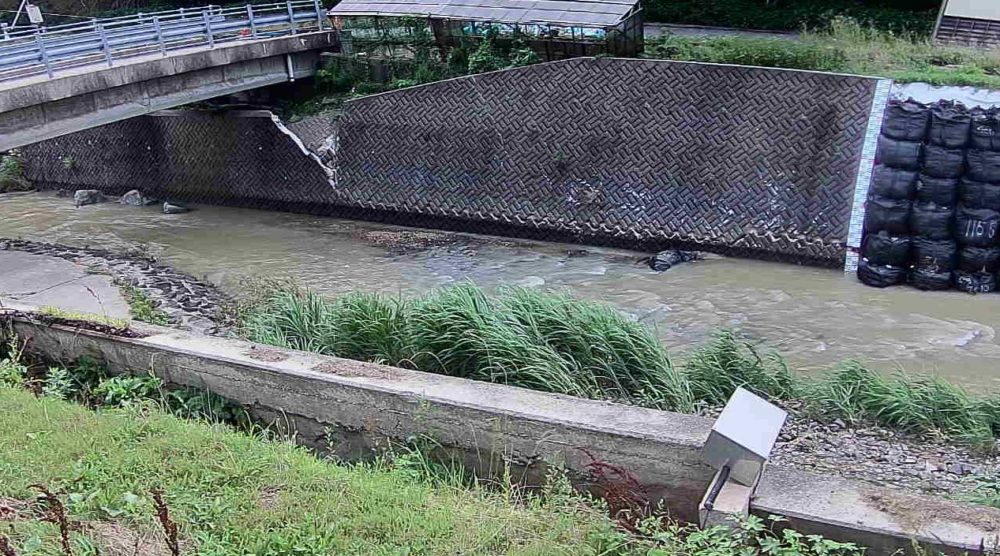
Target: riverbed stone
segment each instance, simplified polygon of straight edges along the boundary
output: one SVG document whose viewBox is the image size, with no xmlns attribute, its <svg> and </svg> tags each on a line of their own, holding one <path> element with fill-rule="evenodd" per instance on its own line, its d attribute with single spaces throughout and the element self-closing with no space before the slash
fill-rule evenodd
<svg viewBox="0 0 1000 556">
<path fill-rule="evenodd" d="M 120 202 L 122 205 L 135 206 L 147 206 L 157 203 L 155 199 L 146 196 L 138 190 L 131 190 L 121 197 Z"/>
<path fill-rule="evenodd" d="M 77 190 L 74 194 L 74 201 L 77 207 L 99 203 L 104 201 L 104 196 L 100 191 L 91 189 L 92 190 Z"/>
<path fill-rule="evenodd" d="M 183 205 L 168 202 L 164 202 L 162 210 L 164 214 L 181 214 L 189 212 L 189 208 Z"/>
</svg>

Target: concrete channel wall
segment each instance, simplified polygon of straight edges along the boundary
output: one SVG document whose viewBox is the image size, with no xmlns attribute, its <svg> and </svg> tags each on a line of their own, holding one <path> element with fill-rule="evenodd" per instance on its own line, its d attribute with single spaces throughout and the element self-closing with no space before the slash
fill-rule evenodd
<svg viewBox="0 0 1000 556">
<path fill-rule="evenodd" d="M 746 67 L 647 60 L 581 58 L 443 81 L 347 101 L 337 115 L 319 115 L 312 125 L 277 126 L 267 114 L 235 117 L 183 114 L 141 117 L 25 147 L 27 178 L 48 188 L 94 187 L 114 194 L 138 187 L 148 194 L 186 201 L 300 211 L 426 227 L 653 250 L 668 247 L 686 247 L 735 255 L 841 267 L 860 214 L 853 211 L 857 186 L 864 181 L 875 149 L 866 137 L 881 115 L 880 80 L 863 77 Z M 324 141 L 304 140 L 310 148 L 322 143 L 321 161 L 288 131 L 308 128 Z"/>
<path fill-rule="evenodd" d="M 112 373 L 154 373 L 170 383 L 209 390 L 244 406 L 255 417 L 288 429 L 302 444 L 352 459 L 367 457 L 388 444 L 419 436 L 431 439 L 447 454 L 458 457 L 484 475 L 509 468 L 528 484 L 539 484 L 549 463 L 562 465 L 578 485 L 599 491 L 605 484 L 593 482 L 592 464 L 596 461 L 625 471 L 644 487 L 640 490 L 652 501 L 661 500 L 674 517 L 694 521 L 698 504 L 714 472 L 700 461 L 700 450 L 712 425 L 709 419 L 570 397 L 256 345 L 245 341 L 203 336 L 148 325 L 135 328 L 145 337 L 123 338 L 65 325 L 46 325 L 23 315 L 10 318 L 18 335 L 28 341 L 28 350 L 48 360 L 68 362 L 87 354 L 105 362 Z M 910 549 L 912 540 L 954 554 L 1000 543 L 1000 510 L 911 494 L 787 468 L 767 468 L 750 508 L 755 514 L 784 516 L 800 531 L 869 546 L 875 555 Z"/>
</svg>

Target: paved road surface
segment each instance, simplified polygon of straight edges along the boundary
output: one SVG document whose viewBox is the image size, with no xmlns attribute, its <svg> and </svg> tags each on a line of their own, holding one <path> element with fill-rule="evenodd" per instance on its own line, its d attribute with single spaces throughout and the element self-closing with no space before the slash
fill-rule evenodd
<svg viewBox="0 0 1000 556">
<path fill-rule="evenodd" d="M 92 314 L 115 318 L 129 318 L 128 306 L 109 276 L 88 273 L 86 268 L 62 259 L 14 251 L 0 251 L 0 305 L 15 304 L 33 305 L 37 307 L 52 306 L 66 311 Z"/>
</svg>

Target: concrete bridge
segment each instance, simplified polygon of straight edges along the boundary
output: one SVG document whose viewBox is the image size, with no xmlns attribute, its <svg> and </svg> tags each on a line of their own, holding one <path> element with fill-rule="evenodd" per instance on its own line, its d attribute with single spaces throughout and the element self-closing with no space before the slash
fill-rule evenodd
<svg viewBox="0 0 1000 556">
<path fill-rule="evenodd" d="M 339 49 L 339 35 L 329 24 L 318 0 L 297 1 L 278 4 L 223 8 L 216 6 L 139 15 L 0 35 L 0 152 L 14 148 L 163 109 L 314 75 L 321 51 Z"/>
</svg>

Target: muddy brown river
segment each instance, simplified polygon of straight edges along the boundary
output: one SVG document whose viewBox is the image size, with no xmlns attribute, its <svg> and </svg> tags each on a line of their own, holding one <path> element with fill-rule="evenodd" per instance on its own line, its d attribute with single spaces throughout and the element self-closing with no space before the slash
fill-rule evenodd
<svg viewBox="0 0 1000 556">
<path fill-rule="evenodd" d="M 995 331 L 1000 325 L 1000 294 L 973 296 L 953 292 L 929 293 L 901 287 L 885 290 L 870 289 L 838 271 L 718 257 L 679 266 L 660 274 L 634 262 L 641 254 L 617 250 L 411 230 L 375 224 L 283 213 L 202 206 L 188 214 L 166 216 L 156 207 L 137 208 L 108 203 L 75 209 L 72 200 L 45 193 L 0 195 L 0 236 L 113 249 L 143 245 L 160 260 L 232 291 L 243 276 L 290 277 L 308 287 L 332 296 L 354 289 L 411 294 L 467 279 L 490 288 L 504 284 L 567 290 L 580 297 L 611 303 L 654 327 L 672 353 L 683 354 L 708 339 L 713 331 L 727 326 L 779 350 L 797 370 L 813 371 L 853 357 L 879 368 L 935 373 L 971 386 L 1000 389 L 1000 350 Z"/>
</svg>

